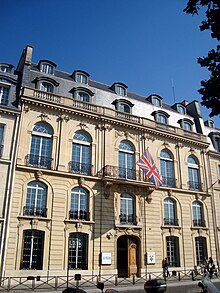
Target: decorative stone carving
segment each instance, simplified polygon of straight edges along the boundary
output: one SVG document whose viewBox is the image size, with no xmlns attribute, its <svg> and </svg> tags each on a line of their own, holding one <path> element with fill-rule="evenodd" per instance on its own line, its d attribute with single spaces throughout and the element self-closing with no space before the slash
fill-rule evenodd
<svg viewBox="0 0 220 293">
<path fill-rule="evenodd" d="M 84 129 L 88 128 L 86 124 L 87 123 L 82 122 L 81 121 L 79 125 L 82 130 L 86 130 Z"/>
<path fill-rule="evenodd" d="M 35 176 L 36 180 L 40 180 L 38 179 L 42 178 L 43 174 L 43 172 L 39 170 L 35 172 Z"/>
<path fill-rule="evenodd" d="M 38 219 L 32 219 L 31 222 L 31 229 L 37 229 L 38 223 Z"/>
<path fill-rule="evenodd" d="M 171 190 L 172 189 L 168 190 L 168 195 L 170 198 L 173 194 L 173 191 Z"/>
<path fill-rule="evenodd" d="M 23 109 L 26 114 L 30 109 L 28 105 L 25 105 L 23 108 Z"/>
<path fill-rule="evenodd" d="M 103 180 L 103 187 L 104 191 L 103 194 L 106 199 L 108 199 L 110 195 L 110 189 L 113 184 L 113 183 L 106 180 Z"/>
<path fill-rule="evenodd" d="M 49 115 L 45 113 L 41 113 L 40 115 L 41 121 L 43 121 L 50 120 Z"/>
<path fill-rule="evenodd" d="M 85 185 L 85 178 L 81 177 L 80 177 L 79 176 L 78 181 L 79 186 L 81 186 Z"/>
</svg>

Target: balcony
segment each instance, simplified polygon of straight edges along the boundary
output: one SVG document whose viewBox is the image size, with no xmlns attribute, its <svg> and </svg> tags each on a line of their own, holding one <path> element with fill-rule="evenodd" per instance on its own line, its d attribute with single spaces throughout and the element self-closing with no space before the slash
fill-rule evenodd
<svg viewBox="0 0 220 293">
<path fill-rule="evenodd" d="M 47 217 L 47 210 L 46 208 L 38 207 L 34 207 L 24 206 L 23 209 L 23 215 L 26 216 L 30 216 L 43 217 Z"/>
<path fill-rule="evenodd" d="M 179 226 L 179 224 L 178 219 L 174 218 L 164 218 L 164 225 L 173 226 Z"/>
<path fill-rule="evenodd" d="M 206 225 L 205 220 L 201 219 L 196 219 L 194 220 L 193 221 L 193 227 L 206 227 Z"/>
<path fill-rule="evenodd" d="M 120 224 L 127 225 L 137 225 L 137 220 L 136 216 L 135 216 L 132 214 L 126 215 L 128 214 L 120 214 L 119 218 L 120 220 Z"/>
<path fill-rule="evenodd" d="M 134 180 L 141 181 L 150 182 L 149 179 L 148 180 L 143 172 L 144 171 L 137 171 L 134 169 L 123 168 L 109 165 L 107 165 L 99 172 L 99 176 L 108 177 L 116 179 Z"/>
<path fill-rule="evenodd" d="M 52 169 L 52 161 L 53 159 L 48 157 L 40 156 L 29 154 L 28 154 L 25 159 L 26 159 L 26 164 L 27 166 L 31 166 L 41 168 L 48 169 Z"/>
<path fill-rule="evenodd" d="M 90 215 L 87 211 L 79 210 L 70 210 L 69 213 L 69 219 L 74 220 L 82 220 L 89 221 L 90 219 Z"/>
<path fill-rule="evenodd" d="M 86 164 L 73 161 L 70 161 L 68 165 L 69 165 L 69 172 L 75 173 L 76 174 L 91 175 L 92 173 L 92 165 L 90 164 Z"/>
<path fill-rule="evenodd" d="M 202 191 L 202 184 L 200 182 L 192 181 L 188 181 L 188 185 L 190 190 L 197 190 Z"/>
<path fill-rule="evenodd" d="M 163 185 L 162 183 L 163 186 L 174 187 L 175 189 L 176 185 L 176 179 L 175 178 L 162 176 L 163 180 Z"/>
<path fill-rule="evenodd" d="M 121 119 L 136 123 L 140 124 L 141 122 L 141 118 L 137 116 L 135 116 L 131 114 L 123 112 L 116 111 L 115 114 L 115 116 Z"/>
<path fill-rule="evenodd" d="M 2 158 L 3 152 L 3 145 L 0 145 L 0 158 Z"/>
</svg>

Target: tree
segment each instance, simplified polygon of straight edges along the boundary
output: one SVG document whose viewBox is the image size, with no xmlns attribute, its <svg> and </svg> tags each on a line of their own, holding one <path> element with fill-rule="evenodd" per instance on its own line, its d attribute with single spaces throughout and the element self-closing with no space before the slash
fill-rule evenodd
<svg viewBox="0 0 220 293">
<path fill-rule="evenodd" d="M 209 115 L 210 117 L 220 115 L 220 45 L 217 45 L 216 49 L 209 50 L 207 57 L 198 57 L 198 62 L 202 67 L 206 67 L 210 72 L 210 76 L 208 80 L 202 80 L 201 83 L 202 88 L 197 91 L 202 95 L 202 100 L 201 104 L 212 110 Z M 199 13 L 201 10 L 205 10 L 205 19 L 201 22 L 200 29 L 202 31 L 206 30 L 210 30 L 211 37 L 220 41 L 220 0 L 189 0 L 185 9 L 184 8 L 184 12 L 194 15 Z"/>
</svg>

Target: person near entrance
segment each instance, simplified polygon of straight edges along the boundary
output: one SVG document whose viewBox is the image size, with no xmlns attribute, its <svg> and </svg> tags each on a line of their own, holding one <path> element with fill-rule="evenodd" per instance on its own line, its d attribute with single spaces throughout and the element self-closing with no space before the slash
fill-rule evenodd
<svg viewBox="0 0 220 293">
<path fill-rule="evenodd" d="M 168 259 L 166 256 L 162 261 L 163 275 L 164 279 L 168 278 L 170 274 L 169 271 L 168 267 L 169 263 L 168 264 Z"/>
</svg>

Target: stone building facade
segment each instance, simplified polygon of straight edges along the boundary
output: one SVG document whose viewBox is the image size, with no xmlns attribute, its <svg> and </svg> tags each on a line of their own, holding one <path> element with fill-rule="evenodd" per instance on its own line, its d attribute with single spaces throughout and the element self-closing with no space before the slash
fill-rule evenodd
<svg viewBox="0 0 220 293">
<path fill-rule="evenodd" d="M 203 123 L 197 101 L 189 102 L 185 101 L 171 105 L 165 104 L 161 96 L 153 95 L 145 97 L 129 92 L 125 84 L 117 82 L 110 86 L 90 80 L 88 72 L 77 70 L 70 74 L 56 69 L 56 64 L 48 60 L 41 60 L 36 64 L 32 62 L 32 46 L 27 46 L 22 55 L 17 68 L 17 73 L 21 79 L 21 92 L 20 99 L 21 117 L 13 194 L 11 208 L 10 227 L 5 264 L 4 275 L 8 276 L 47 275 L 51 276 L 80 273 L 88 275 L 116 274 L 120 277 L 141 276 L 148 272 L 161 271 L 162 259 L 167 256 L 172 270 L 186 270 L 199 266 L 205 257 L 212 256 L 217 262 L 219 258 L 219 207 L 216 203 L 219 198 L 219 151 L 213 145 L 210 127 Z M 146 178 L 137 163 L 147 147 L 163 177 L 163 184 L 157 190 L 150 180 Z M 214 132 L 220 133 L 217 128 Z"/>
</svg>

